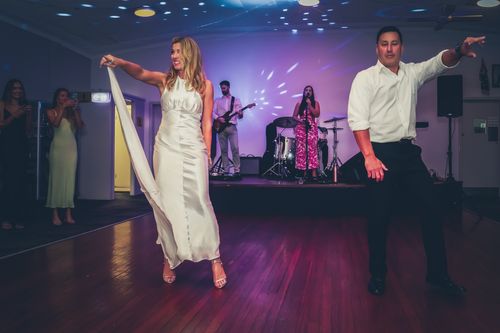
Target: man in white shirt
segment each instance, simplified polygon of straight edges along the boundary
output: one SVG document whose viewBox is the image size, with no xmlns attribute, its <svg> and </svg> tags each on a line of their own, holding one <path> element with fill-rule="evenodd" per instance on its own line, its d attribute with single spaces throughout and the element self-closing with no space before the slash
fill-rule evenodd
<svg viewBox="0 0 500 333">
<path fill-rule="evenodd" d="M 230 82 L 224 79 L 220 84 L 221 91 L 223 96 L 219 97 L 214 100 L 214 111 L 213 113 L 215 121 L 218 122 L 217 126 L 224 129 L 218 133 L 218 138 L 220 146 L 221 152 L 222 165 L 225 173 L 229 174 L 228 141 L 230 146 L 232 155 L 232 159 L 234 166 L 234 177 L 240 177 L 240 161 L 237 126 L 238 118 L 240 119 L 244 116 L 241 111 L 242 107 L 240 99 L 232 96 L 230 92 Z M 234 116 L 229 119 L 223 117 L 229 110 L 231 114 L 235 113 Z"/>
<path fill-rule="evenodd" d="M 445 50 L 429 60 L 419 63 L 404 63 L 400 61 L 403 50 L 403 41 L 401 33 L 397 27 L 389 26 L 381 29 L 377 34 L 376 43 L 377 64 L 358 73 L 352 84 L 348 106 L 348 121 L 364 159 L 365 166 L 368 176 L 368 188 L 371 205 L 368 222 L 368 239 L 370 256 L 369 265 L 371 276 L 368 286 L 369 292 L 375 295 L 381 295 L 385 292 L 386 258 L 386 243 L 387 227 L 393 202 L 391 201 L 394 188 L 401 184 L 405 185 L 421 203 L 423 215 L 422 224 L 423 239 L 427 260 L 427 282 L 450 294 L 463 295 L 466 289 L 453 283 L 448 274 L 443 231 L 432 189 L 433 182 L 421 158 L 421 148 L 411 143 L 416 136 L 415 128 L 416 118 L 415 114 L 418 89 L 426 82 L 448 69 L 457 65 L 461 57 L 476 57 L 471 45 L 485 43 L 485 37 L 469 37 L 452 49 Z"/>
</svg>

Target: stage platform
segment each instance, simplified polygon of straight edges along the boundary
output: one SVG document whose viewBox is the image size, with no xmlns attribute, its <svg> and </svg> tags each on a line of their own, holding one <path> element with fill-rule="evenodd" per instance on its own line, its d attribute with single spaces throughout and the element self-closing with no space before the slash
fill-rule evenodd
<svg viewBox="0 0 500 333">
<path fill-rule="evenodd" d="M 330 214 L 335 215 L 362 214 L 366 212 L 368 199 L 365 185 L 341 183 L 334 184 L 308 183 L 301 184 L 298 180 L 288 180 L 270 179 L 254 176 L 245 176 L 240 181 L 230 180 L 210 180 L 210 187 L 211 198 L 216 211 L 251 212 L 255 211 L 297 214 Z M 449 182 L 435 181 L 434 188 L 440 207 L 459 222 L 462 210 L 462 182 Z M 415 213 L 419 208 L 411 194 L 401 188 L 401 194 L 394 197 L 394 205 L 398 214 Z"/>
</svg>

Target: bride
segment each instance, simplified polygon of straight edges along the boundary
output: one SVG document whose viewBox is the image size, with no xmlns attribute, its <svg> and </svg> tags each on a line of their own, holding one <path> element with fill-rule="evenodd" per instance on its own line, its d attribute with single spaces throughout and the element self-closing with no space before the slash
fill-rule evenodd
<svg viewBox="0 0 500 333">
<path fill-rule="evenodd" d="M 109 54 L 102 57 L 100 65 L 122 69 L 133 78 L 157 87 L 161 97 L 162 121 L 155 140 L 153 163 L 156 183 L 159 190 L 159 211 L 154 210 L 158 231 L 158 242 L 162 247 L 165 258 L 163 269 L 163 280 L 168 283 L 173 283 L 176 277 L 174 269 L 185 260 L 195 261 L 210 260 L 214 285 L 218 288 L 223 288 L 228 281 L 220 259 L 219 248 L 220 243 L 218 225 L 208 193 L 208 167 L 211 163 L 210 158 L 212 131 L 213 86 L 204 73 L 200 49 L 195 41 L 189 37 L 175 37 L 171 44 L 171 66 L 167 73 L 145 70 L 139 65 Z"/>
</svg>

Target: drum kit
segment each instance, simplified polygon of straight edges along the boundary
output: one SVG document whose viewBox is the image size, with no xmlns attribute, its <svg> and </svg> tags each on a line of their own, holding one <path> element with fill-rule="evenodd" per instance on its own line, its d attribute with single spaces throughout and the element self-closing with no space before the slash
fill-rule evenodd
<svg viewBox="0 0 500 333">
<path fill-rule="evenodd" d="M 281 128 L 274 141 L 275 145 L 274 154 L 274 163 L 269 169 L 264 172 L 263 176 L 272 176 L 282 178 L 288 178 L 292 176 L 295 163 L 295 138 L 281 135 L 285 129 L 295 128 L 299 122 L 294 117 L 281 117 L 274 120 L 273 123 L 277 128 Z M 333 134 L 333 144 L 332 148 L 333 154 L 333 159 L 325 170 L 320 170 L 321 175 L 325 177 L 325 171 L 332 174 L 332 182 L 337 184 L 338 180 L 339 169 L 342 163 L 337 153 L 337 148 L 339 142 L 337 132 L 344 129 L 337 126 L 337 122 L 346 119 L 346 116 L 336 116 L 323 122 L 325 123 L 333 123 L 331 127 L 324 127 L 318 126 L 319 133 L 318 150 L 327 145 L 327 134 L 330 130 Z M 322 164 L 320 160 L 320 165 Z"/>
</svg>

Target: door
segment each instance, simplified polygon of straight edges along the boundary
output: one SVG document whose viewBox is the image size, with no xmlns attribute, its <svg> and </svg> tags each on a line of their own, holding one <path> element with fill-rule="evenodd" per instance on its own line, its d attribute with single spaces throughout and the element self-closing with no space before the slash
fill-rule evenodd
<svg viewBox="0 0 500 333">
<path fill-rule="evenodd" d="M 143 149 L 145 149 L 145 130 L 144 126 L 145 122 L 145 100 L 131 95 L 123 94 L 128 104 L 130 101 L 131 108 L 130 110 L 135 127 L 142 145 Z M 131 186 L 130 189 L 130 195 L 137 195 L 142 194 L 141 189 L 134 172 L 132 166 L 130 165 L 131 172 L 130 179 Z"/>
<path fill-rule="evenodd" d="M 496 100 L 464 100 L 464 106 L 461 129 L 460 178 L 463 182 L 464 188 L 488 189 L 498 189 L 500 185 L 500 147 L 498 139 L 498 135 L 500 111 L 500 101 Z"/>
</svg>

